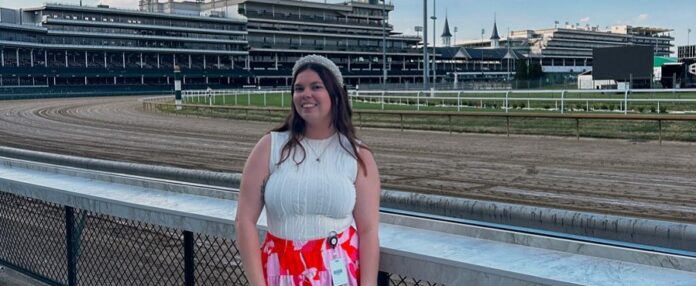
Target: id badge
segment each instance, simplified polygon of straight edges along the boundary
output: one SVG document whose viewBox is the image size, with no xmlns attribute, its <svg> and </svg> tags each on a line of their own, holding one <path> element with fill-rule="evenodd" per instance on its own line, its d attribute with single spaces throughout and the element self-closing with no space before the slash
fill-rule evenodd
<svg viewBox="0 0 696 286">
<path fill-rule="evenodd" d="M 348 285 L 348 276 L 345 264 L 342 259 L 338 258 L 336 259 L 332 259 L 330 262 L 331 275 L 334 286 L 339 286 Z"/>
</svg>

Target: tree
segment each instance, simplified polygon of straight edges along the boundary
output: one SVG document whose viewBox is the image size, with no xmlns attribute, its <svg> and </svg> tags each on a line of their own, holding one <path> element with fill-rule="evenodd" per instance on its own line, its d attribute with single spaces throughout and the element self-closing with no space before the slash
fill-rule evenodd
<svg viewBox="0 0 696 286">
<path fill-rule="evenodd" d="M 529 70 L 528 79 L 534 80 L 539 79 L 543 76 L 543 72 L 542 67 L 539 63 L 534 63 L 530 65 Z"/>
<path fill-rule="evenodd" d="M 517 60 L 516 67 L 516 72 L 515 79 L 518 80 L 524 80 L 528 79 L 528 69 L 527 62 L 524 60 Z"/>
</svg>

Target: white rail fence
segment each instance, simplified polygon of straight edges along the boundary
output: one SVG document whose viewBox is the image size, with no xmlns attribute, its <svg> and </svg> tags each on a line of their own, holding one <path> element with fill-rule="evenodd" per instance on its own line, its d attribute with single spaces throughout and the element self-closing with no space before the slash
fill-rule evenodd
<svg viewBox="0 0 696 286">
<path fill-rule="evenodd" d="M 593 103 L 600 103 L 616 104 L 618 109 L 605 110 L 610 111 L 628 113 L 634 104 L 655 104 L 657 113 L 661 112 L 661 104 L 696 104 L 696 89 L 637 89 L 621 91 L 593 90 L 471 90 L 449 91 L 365 91 L 352 90 L 348 92 L 352 102 L 378 104 L 383 111 L 387 106 L 404 105 L 412 106 L 416 110 L 429 106 L 453 108 L 459 111 L 465 108 L 494 106 L 508 112 L 514 109 L 512 102 L 527 102 L 519 109 L 528 110 L 542 109 L 541 105 L 553 103 L 553 105 L 543 109 L 558 111 L 562 114 L 568 110 L 575 111 L 572 104 L 583 106 L 582 111 L 595 111 Z M 199 104 L 246 105 L 256 105 L 269 106 L 269 96 L 280 96 L 280 106 L 284 107 L 290 104 L 290 92 L 286 90 L 189 90 L 181 92 L 185 102 Z M 680 112 L 689 112 L 693 110 L 681 110 Z M 473 101 L 477 106 L 470 105 Z M 601 94 L 599 97 L 591 96 Z M 252 98 L 256 102 L 252 104 Z M 537 107 L 533 108 L 533 102 Z"/>
</svg>

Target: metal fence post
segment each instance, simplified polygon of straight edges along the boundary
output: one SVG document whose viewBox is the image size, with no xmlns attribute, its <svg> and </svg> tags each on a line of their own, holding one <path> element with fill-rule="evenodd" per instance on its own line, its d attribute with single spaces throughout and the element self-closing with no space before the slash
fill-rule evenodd
<svg viewBox="0 0 696 286">
<path fill-rule="evenodd" d="M 624 102 L 624 112 L 625 116 L 627 114 L 628 104 L 628 95 L 629 89 L 626 89 L 625 93 Z"/>
<path fill-rule="evenodd" d="M 658 120 L 658 128 L 659 144 L 662 145 L 662 120 Z"/>
<path fill-rule="evenodd" d="M 76 285 L 76 264 L 77 262 L 74 247 L 75 243 L 74 242 L 74 220 L 75 222 L 74 213 L 74 209 L 66 205 L 65 210 L 66 244 L 67 272 L 68 276 L 68 285 L 72 286 Z"/>
<path fill-rule="evenodd" d="M 377 285 L 380 286 L 389 286 L 390 281 L 390 277 L 389 273 L 384 272 L 379 270 L 377 280 Z"/>
<path fill-rule="evenodd" d="M 195 286 L 195 277 L 194 272 L 195 268 L 194 261 L 194 242 L 193 233 L 189 231 L 183 231 L 184 244 L 184 275 L 184 286 Z"/>
</svg>

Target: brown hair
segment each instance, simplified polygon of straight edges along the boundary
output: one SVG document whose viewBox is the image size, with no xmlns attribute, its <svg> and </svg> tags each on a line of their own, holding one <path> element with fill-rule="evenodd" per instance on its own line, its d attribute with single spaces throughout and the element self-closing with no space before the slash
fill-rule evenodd
<svg viewBox="0 0 696 286">
<path fill-rule="evenodd" d="M 355 133 L 355 129 L 352 123 L 352 110 L 346 89 L 338 84 L 335 75 L 322 65 L 314 63 L 308 63 L 298 68 L 293 76 L 291 87 L 291 99 L 294 95 L 294 87 L 298 73 L 308 70 L 312 70 L 318 74 L 328 92 L 331 102 L 331 114 L 332 120 L 331 124 L 336 130 L 340 134 L 344 136 L 350 144 L 350 149 L 344 145 L 343 140 L 338 140 L 341 147 L 354 157 L 363 169 L 365 175 L 367 173 L 365 164 L 358 154 L 357 147 L 364 148 L 370 150 L 367 146 L 360 142 Z M 281 148 L 281 159 L 278 164 L 282 163 L 290 157 L 291 150 L 299 146 L 303 152 L 302 159 L 297 162 L 293 155 L 293 160 L 298 165 L 306 159 L 306 151 L 299 141 L 304 138 L 305 134 L 306 123 L 297 111 L 293 102 L 289 115 L 282 124 L 270 131 L 281 132 L 290 131 L 290 138 L 286 144 Z"/>
</svg>

